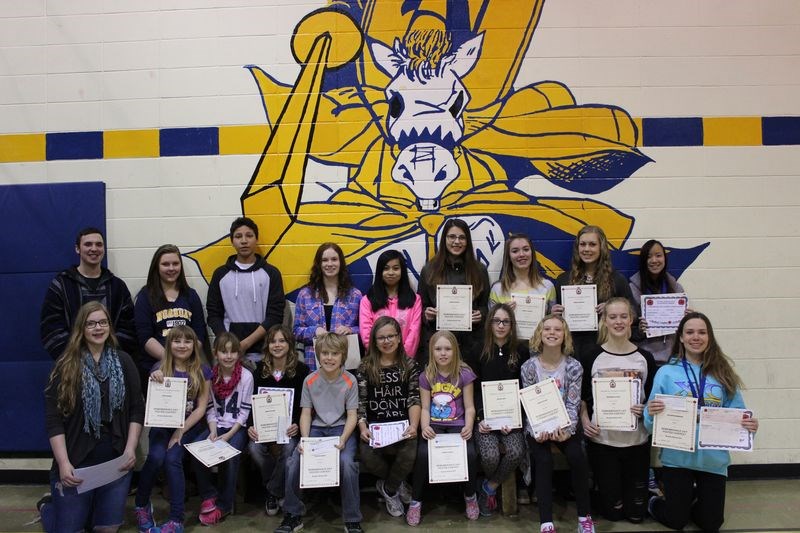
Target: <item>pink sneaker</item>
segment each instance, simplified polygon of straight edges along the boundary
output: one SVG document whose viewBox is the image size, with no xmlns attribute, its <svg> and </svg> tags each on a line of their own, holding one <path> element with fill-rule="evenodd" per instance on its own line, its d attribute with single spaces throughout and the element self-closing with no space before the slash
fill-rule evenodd
<svg viewBox="0 0 800 533">
<path fill-rule="evenodd" d="M 551 522 L 549 522 L 541 525 L 540 533 L 557 533 L 554 524 Z"/>
<path fill-rule="evenodd" d="M 410 504 L 406 513 L 406 520 L 408 525 L 413 527 L 419 525 L 421 518 L 421 502 L 412 501 Z"/>
<path fill-rule="evenodd" d="M 209 513 L 215 509 L 216 509 L 216 497 L 211 497 L 213 498 L 208 498 L 202 501 L 200 508 L 200 515 L 204 514 Z"/>
<path fill-rule="evenodd" d="M 585 516 L 587 517 L 580 518 L 579 516 L 578 523 L 578 533 L 596 533 L 595 530 L 594 523 L 590 515 Z"/>
<path fill-rule="evenodd" d="M 480 513 L 476 495 L 469 497 L 465 497 L 466 511 L 466 515 L 469 520 L 478 520 Z"/>
<path fill-rule="evenodd" d="M 207 526 L 211 526 L 216 524 L 222 520 L 225 515 L 220 509 L 215 507 L 213 510 L 207 513 L 203 513 L 199 515 L 199 520 L 201 524 Z"/>
</svg>

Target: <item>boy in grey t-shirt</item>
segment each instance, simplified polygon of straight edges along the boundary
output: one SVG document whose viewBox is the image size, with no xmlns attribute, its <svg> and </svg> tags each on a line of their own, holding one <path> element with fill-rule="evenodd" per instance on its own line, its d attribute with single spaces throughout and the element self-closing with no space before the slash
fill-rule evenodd
<svg viewBox="0 0 800 533">
<path fill-rule="evenodd" d="M 316 347 L 320 368 L 305 378 L 301 396 L 301 413 L 299 425 L 301 437 L 339 437 L 339 442 L 336 446 L 340 451 L 340 479 L 343 519 L 347 533 L 362 533 L 359 486 L 359 466 L 355 459 L 357 440 L 354 431 L 357 423 L 358 389 L 355 377 L 343 368 L 348 348 L 346 337 L 333 333 L 327 333 L 317 338 Z M 274 533 L 292 533 L 302 528 L 302 516 L 305 512 L 305 506 L 302 501 L 299 487 L 300 469 L 300 454 L 303 453 L 301 442 L 287 462 L 285 499 L 283 507 L 284 519 Z"/>
</svg>

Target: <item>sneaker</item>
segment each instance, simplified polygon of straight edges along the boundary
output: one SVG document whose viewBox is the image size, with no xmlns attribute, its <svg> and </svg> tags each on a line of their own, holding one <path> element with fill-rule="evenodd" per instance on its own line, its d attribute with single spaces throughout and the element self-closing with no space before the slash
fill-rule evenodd
<svg viewBox="0 0 800 533">
<path fill-rule="evenodd" d="M 216 506 L 213 510 L 207 513 L 201 513 L 199 516 L 199 520 L 202 525 L 209 526 L 215 525 L 225 518 L 229 513 L 225 513 Z"/>
<path fill-rule="evenodd" d="M 653 508 L 655 503 L 660 497 L 661 496 L 651 496 L 648 501 L 647 510 L 648 514 L 655 519 L 655 516 L 653 512 Z"/>
<path fill-rule="evenodd" d="M 344 529 L 345 533 L 363 533 L 363 530 L 361 526 L 360 522 L 345 522 Z"/>
<path fill-rule="evenodd" d="M 184 533 L 184 526 L 182 522 L 179 522 L 170 520 L 159 527 L 151 528 L 149 533 Z"/>
<path fill-rule="evenodd" d="M 203 500 L 200 507 L 200 514 L 204 514 L 209 513 L 216 509 L 216 497 L 211 497 L 213 498 L 208 498 Z"/>
<path fill-rule="evenodd" d="M 37 501 L 36 506 L 37 512 L 38 510 L 41 514 L 41 509 L 43 505 L 52 503 L 52 496 L 50 492 L 43 494 L 43 496 Z"/>
<path fill-rule="evenodd" d="M 577 528 L 578 533 L 595 533 L 594 523 L 590 515 L 587 515 L 586 517 L 578 519 L 578 530 Z"/>
<path fill-rule="evenodd" d="M 378 480 L 376 484 L 376 488 L 378 492 L 384 499 L 387 511 L 392 517 L 401 517 L 404 513 L 404 509 L 402 501 L 400 499 L 399 491 L 393 495 L 388 494 L 385 489 L 385 480 Z"/>
<path fill-rule="evenodd" d="M 268 494 L 266 499 L 265 506 L 265 511 L 268 516 L 273 516 L 277 515 L 280 509 L 278 499 L 270 494 Z"/>
<path fill-rule="evenodd" d="M 406 515 L 406 520 L 408 525 L 413 527 L 419 525 L 421 518 L 421 502 L 411 501 L 408 508 Z"/>
<path fill-rule="evenodd" d="M 483 483 L 479 488 L 477 494 L 478 500 L 478 505 L 479 511 L 481 516 L 487 517 L 492 515 L 492 509 L 489 502 L 490 498 L 494 498 L 494 495 L 489 495 L 484 488 Z"/>
<path fill-rule="evenodd" d="M 480 512 L 476 495 L 472 495 L 474 496 L 464 498 L 466 506 L 465 514 L 468 519 L 473 521 L 478 519 L 480 515 Z"/>
<path fill-rule="evenodd" d="M 655 477 L 654 469 L 653 471 L 652 467 L 649 471 L 648 489 L 650 493 L 656 496 L 662 496 L 663 494 Z"/>
<path fill-rule="evenodd" d="M 554 524 L 551 522 L 547 522 L 542 524 L 540 529 L 540 533 L 557 533 Z"/>
<path fill-rule="evenodd" d="M 274 529 L 274 533 L 293 533 L 303 529 L 302 517 L 285 512 L 283 520 L 278 528 Z"/>
<path fill-rule="evenodd" d="M 146 506 L 140 507 L 135 507 L 134 510 L 138 525 L 139 532 L 144 533 L 155 527 L 153 512 L 152 503 L 148 503 Z"/>
<path fill-rule="evenodd" d="M 412 500 L 412 488 L 406 481 L 402 481 L 398 489 L 398 494 L 400 495 L 400 499 L 405 505 L 409 505 Z"/>
</svg>

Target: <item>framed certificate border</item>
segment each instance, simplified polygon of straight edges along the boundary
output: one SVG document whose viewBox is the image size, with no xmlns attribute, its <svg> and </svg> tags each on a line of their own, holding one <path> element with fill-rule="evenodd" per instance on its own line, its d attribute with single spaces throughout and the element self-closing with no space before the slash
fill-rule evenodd
<svg viewBox="0 0 800 533">
<path fill-rule="evenodd" d="M 693 397 L 674 396 L 657 394 L 655 398 L 664 400 L 664 396 L 668 397 L 665 402 L 666 406 L 664 411 L 653 416 L 652 446 L 657 447 L 673 449 L 690 452 L 694 452 L 696 448 L 696 440 L 698 424 L 697 421 L 697 399 Z M 686 438 L 666 438 L 662 435 L 666 433 L 662 428 L 664 417 L 669 415 L 672 412 L 686 412 L 681 418 L 686 427 L 681 429 L 686 431 Z M 679 401 L 682 399 L 685 403 L 685 409 L 671 409 L 669 406 L 671 402 Z M 679 441 L 684 441 L 691 444 L 683 444 Z"/>
<path fill-rule="evenodd" d="M 461 331 L 472 331 L 472 312 L 473 290 L 472 285 L 454 285 L 436 285 L 436 303 L 437 307 L 436 326 L 436 330 Z M 460 307 L 455 310 L 452 306 Z M 467 309 L 461 309 L 462 306 Z"/>
<path fill-rule="evenodd" d="M 525 411 L 532 429 L 536 432 L 537 427 L 548 426 L 553 426 L 553 429 L 563 429 L 569 427 L 571 423 L 561 392 L 553 378 L 549 378 L 518 391 L 520 399 Z M 557 404 L 549 406 L 551 410 L 555 408 L 555 414 L 544 420 L 539 419 L 541 415 L 533 408 L 535 404 L 533 399 L 543 395 L 557 399 Z"/>
<path fill-rule="evenodd" d="M 188 378 L 170 377 L 165 377 L 163 383 L 159 383 L 151 379 L 148 384 L 145 412 L 144 427 L 177 428 L 183 428 L 185 424 L 188 386 Z M 155 415 L 156 409 L 164 409 L 163 397 L 156 399 L 153 395 L 161 395 L 167 391 L 170 401 L 176 402 L 181 399 L 180 405 L 166 406 L 166 408 L 175 411 L 166 416 Z"/>
<path fill-rule="evenodd" d="M 637 378 L 627 377 L 600 377 L 598 378 L 592 378 L 592 393 L 594 401 L 594 409 L 596 424 L 603 430 L 610 430 L 631 432 L 638 428 L 638 419 L 630 409 L 630 407 L 638 403 L 641 380 Z M 628 390 L 628 413 L 620 416 L 618 424 L 613 422 L 614 417 L 611 417 L 612 423 L 606 415 L 601 415 L 602 410 L 598 408 L 604 404 L 598 401 L 598 390 L 605 390 L 604 386 L 613 389 L 617 388 L 621 384 L 625 385 Z"/>
<path fill-rule="evenodd" d="M 565 285 L 561 287 L 561 301 L 564 308 L 563 317 L 567 323 L 571 332 L 592 331 L 597 331 L 598 327 L 598 316 L 595 310 L 597 305 L 597 287 L 594 283 L 584 285 Z M 577 297 L 584 298 L 591 298 L 590 301 L 577 309 L 575 305 L 568 304 Z M 587 308 L 591 305 L 591 309 Z"/>
<path fill-rule="evenodd" d="M 428 465 L 429 483 L 434 484 L 443 483 L 464 482 L 469 479 L 468 463 L 466 443 L 459 433 L 446 433 L 437 436 L 433 439 L 428 440 Z M 453 448 L 459 448 L 454 454 L 454 459 L 457 455 L 459 469 L 463 465 L 463 475 L 455 475 L 449 476 L 441 474 L 436 468 L 434 458 L 438 454 L 434 452 L 436 444 L 436 439 L 440 439 L 456 441 L 456 436 L 460 442 L 460 446 L 450 446 Z"/>
<path fill-rule="evenodd" d="M 303 447 L 303 452 L 300 456 L 300 468 L 299 485 L 301 489 L 312 488 L 337 487 L 340 485 L 340 467 L 339 462 L 340 450 L 331 444 L 330 449 L 326 449 L 323 459 L 326 463 L 330 477 L 315 479 L 308 476 L 305 469 L 307 462 L 306 454 L 312 454 L 312 446 L 321 444 L 325 441 L 338 441 L 340 437 L 308 437 L 300 439 Z"/>
<path fill-rule="evenodd" d="M 261 419 L 261 403 L 270 404 L 277 401 L 282 403 L 284 407 L 282 416 L 290 419 L 291 413 L 289 406 L 289 395 L 285 392 L 271 391 L 265 393 L 252 395 L 251 400 L 251 410 L 253 418 L 253 425 L 258 434 L 258 439 L 254 442 L 258 443 L 277 442 L 280 440 L 279 435 L 279 422 L 278 418 L 282 415 L 277 414 L 275 422 L 275 433 L 263 435 L 258 433 L 259 427 L 267 422 Z"/>
<path fill-rule="evenodd" d="M 705 406 L 700 408 L 699 420 L 698 449 L 737 451 L 752 451 L 754 446 L 754 434 L 741 427 L 742 434 L 746 433 L 746 439 L 744 444 L 740 445 L 716 444 L 712 442 L 708 442 L 708 439 L 704 444 L 704 416 L 708 411 L 724 409 L 727 410 L 732 408 L 713 407 Z M 751 410 L 743 409 L 732 409 L 751 418 L 753 414 Z"/>
<path fill-rule="evenodd" d="M 519 380 L 498 380 L 496 381 L 486 381 L 481 383 L 484 417 L 484 421 L 491 419 L 507 417 L 511 419 L 512 424 L 508 426 L 511 429 L 517 429 L 522 428 L 522 418 L 519 394 Z M 511 414 L 498 414 L 495 409 L 491 408 L 489 399 L 494 395 L 502 395 L 509 405 L 505 409 L 501 407 L 500 409 L 504 410 L 508 408 L 512 409 Z M 500 429 L 492 427 L 493 430 Z"/>
</svg>

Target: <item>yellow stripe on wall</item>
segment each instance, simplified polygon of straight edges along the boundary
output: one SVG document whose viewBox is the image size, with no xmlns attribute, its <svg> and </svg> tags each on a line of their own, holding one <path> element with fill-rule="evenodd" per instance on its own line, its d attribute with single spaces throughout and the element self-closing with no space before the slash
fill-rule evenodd
<svg viewBox="0 0 800 533">
<path fill-rule="evenodd" d="M 44 133 L 38 134 L 0 135 L 0 163 L 36 161 L 44 161 L 46 158 L 46 137 Z"/>
<path fill-rule="evenodd" d="M 159 144 L 159 130 L 153 129 L 151 130 L 129 130 L 107 131 L 103 133 L 104 147 L 104 158 L 132 158 L 159 157 L 160 153 Z"/>
<path fill-rule="evenodd" d="M 265 147 L 270 131 L 269 126 L 263 125 L 256 126 L 219 126 L 219 155 L 247 154 L 261 154 Z"/>
<path fill-rule="evenodd" d="M 762 122 L 761 117 L 703 117 L 704 146 L 760 146 L 762 142 Z"/>
</svg>

